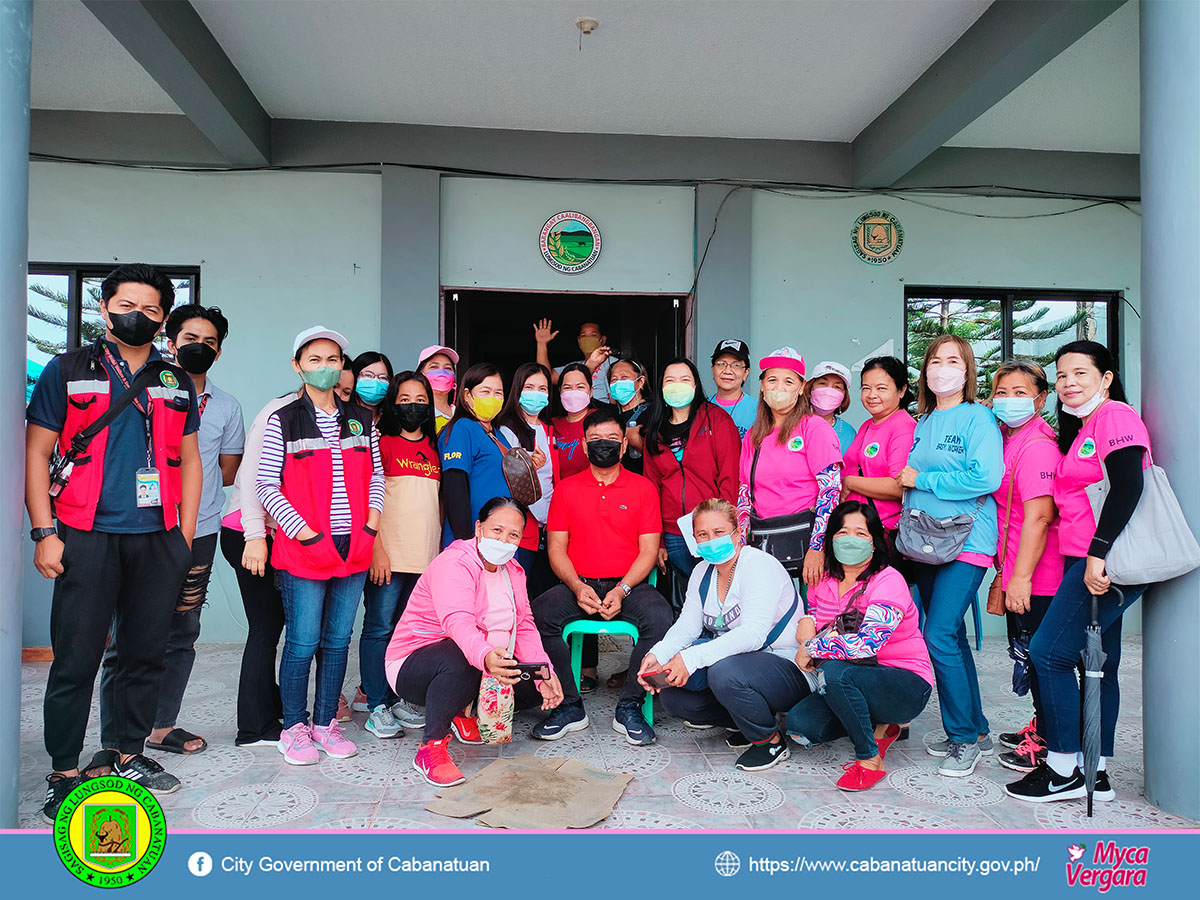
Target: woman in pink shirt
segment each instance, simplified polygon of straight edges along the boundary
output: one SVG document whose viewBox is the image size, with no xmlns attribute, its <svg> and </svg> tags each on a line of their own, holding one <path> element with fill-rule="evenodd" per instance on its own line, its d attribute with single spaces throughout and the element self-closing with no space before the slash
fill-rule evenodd
<svg viewBox="0 0 1200 900">
<path fill-rule="evenodd" d="M 1031 359 L 1005 361 L 992 376 L 992 410 L 999 422 L 1004 440 L 1004 476 L 995 496 L 999 531 L 996 565 L 1005 597 L 1010 649 L 1021 639 L 1026 647 L 1040 624 L 1062 579 L 1063 559 L 1058 546 L 1057 512 L 1053 500 L 1054 476 L 1061 457 L 1053 429 L 1040 415 L 1047 399 L 1048 382 L 1043 368 Z M 1030 666 L 1030 690 L 1034 707 L 1034 719 L 1019 732 L 999 734 L 999 743 L 1011 749 L 998 757 L 1003 766 L 1020 772 L 1032 771 L 1045 756 L 1044 725 L 1040 722 L 1041 696 L 1037 676 Z"/>
<path fill-rule="evenodd" d="M 825 577 L 808 591 L 808 615 L 798 623 L 796 663 L 804 672 L 818 672 L 817 692 L 802 699 L 786 716 L 787 733 L 802 744 L 825 743 L 848 734 L 854 744 L 856 761 L 846 765 L 837 786 L 846 791 L 864 791 L 885 777 L 883 761 L 888 748 L 900 735 L 900 725 L 918 717 L 931 696 L 934 680 L 926 644 L 919 629 L 917 611 L 905 579 L 888 564 L 891 554 L 883 526 L 873 508 L 859 501 L 846 501 L 833 510 L 828 525 L 832 553 L 827 554 Z"/>
<path fill-rule="evenodd" d="M 454 541 L 431 562 L 415 586 L 385 653 L 386 679 L 402 699 L 426 707 L 424 736 L 412 765 L 429 783 L 441 787 L 461 783 L 465 779 L 446 751 L 452 732 L 466 743 L 481 743 L 475 720 L 461 715 L 479 694 L 482 673 L 494 675 L 502 684 L 514 686 L 515 707 L 552 709 L 562 701 L 562 690 L 556 672 L 569 670 L 569 657 L 563 641 L 544 649 L 530 609 L 524 571 L 513 559 L 525 529 L 527 510 L 510 497 L 495 497 L 482 506 L 473 539 Z M 548 663 L 549 667 L 537 681 L 521 680 L 513 663 Z"/>
</svg>

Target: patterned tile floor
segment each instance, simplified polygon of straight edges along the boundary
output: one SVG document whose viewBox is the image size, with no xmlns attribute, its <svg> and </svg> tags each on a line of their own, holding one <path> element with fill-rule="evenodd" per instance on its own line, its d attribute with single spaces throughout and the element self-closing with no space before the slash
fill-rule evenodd
<svg viewBox="0 0 1200 900">
<path fill-rule="evenodd" d="M 452 757 L 468 776 L 498 757 L 525 754 L 579 758 L 592 765 L 635 775 L 615 811 L 599 828 L 714 829 L 994 828 L 1099 829 L 1195 827 L 1199 824 L 1171 816 L 1149 805 L 1142 795 L 1141 641 L 1126 637 L 1120 682 L 1123 696 L 1116 757 L 1110 769 L 1118 800 L 1098 805 L 1095 818 L 1086 819 L 1083 800 L 1031 805 L 1007 799 L 1001 786 L 1018 775 L 1000 767 L 994 756 L 985 758 L 971 778 L 940 779 L 923 743 L 942 738 L 936 697 L 913 726 L 911 740 L 892 747 L 888 778 L 865 794 L 847 795 L 833 784 L 853 752 L 847 739 L 809 750 L 793 746 L 791 759 L 759 775 L 734 769 L 735 753 L 725 746 L 722 732 L 692 732 L 657 708 L 658 744 L 647 748 L 631 748 L 609 727 L 616 693 L 604 687 L 586 699 L 593 726 L 556 743 L 541 743 L 523 737 L 500 747 L 451 746 Z M 435 816 L 423 808 L 436 794 L 411 767 L 417 735 L 382 742 L 362 728 L 365 715 L 356 713 L 346 732 L 361 748 L 357 757 L 303 768 L 288 767 L 273 748 L 242 749 L 233 746 L 236 684 L 241 648 L 235 644 L 201 644 L 179 724 L 208 737 L 210 749 L 193 757 L 153 754 L 185 783 L 182 790 L 161 799 L 174 828 L 257 829 L 474 828 L 473 822 Z M 49 663 L 26 663 L 22 669 L 21 826 L 43 827 L 39 809 L 49 764 L 41 742 L 41 702 Z M 1002 639 L 988 639 L 976 659 L 993 734 L 1021 727 L 1031 715 L 1030 703 L 1009 693 L 1011 666 Z M 606 676 L 625 664 L 628 650 L 611 643 L 601 657 L 601 675 Z M 95 702 L 84 755 L 98 748 L 98 718 Z M 523 712 L 515 732 L 522 734 L 537 717 Z M 352 652 L 347 687 L 352 692 L 358 663 Z"/>
</svg>

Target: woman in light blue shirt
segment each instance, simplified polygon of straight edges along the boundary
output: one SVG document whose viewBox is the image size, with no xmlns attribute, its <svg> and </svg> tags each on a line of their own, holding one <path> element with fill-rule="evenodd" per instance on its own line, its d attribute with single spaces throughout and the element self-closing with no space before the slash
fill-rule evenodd
<svg viewBox="0 0 1200 900">
<path fill-rule="evenodd" d="M 821 361 L 815 368 L 805 387 L 813 411 L 831 425 L 838 439 L 843 457 L 847 453 L 857 433 L 855 427 L 840 417 L 847 411 L 850 404 L 849 387 L 851 381 L 850 370 L 842 364 L 831 361 Z"/>
</svg>

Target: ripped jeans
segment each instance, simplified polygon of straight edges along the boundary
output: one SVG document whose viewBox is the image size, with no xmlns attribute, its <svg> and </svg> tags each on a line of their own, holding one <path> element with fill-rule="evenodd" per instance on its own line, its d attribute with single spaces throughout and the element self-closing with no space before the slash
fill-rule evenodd
<svg viewBox="0 0 1200 900">
<path fill-rule="evenodd" d="M 170 627 L 164 657 L 164 669 L 159 686 L 157 708 L 154 715 L 154 728 L 174 728 L 195 659 L 194 646 L 200 633 L 200 613 L 206 597 L 217 545 L 218 533 L 193 539 L 191 565 L 181 588 Z M 115 669 L 119 651 L 114 630 L 110 631 L 110 640 L 102 660 L 100 689 L 101 695 L 101 747 L 114 748 L 118 745 L 112 742 L 112 711 L 114 707 Z"/>
</svg>

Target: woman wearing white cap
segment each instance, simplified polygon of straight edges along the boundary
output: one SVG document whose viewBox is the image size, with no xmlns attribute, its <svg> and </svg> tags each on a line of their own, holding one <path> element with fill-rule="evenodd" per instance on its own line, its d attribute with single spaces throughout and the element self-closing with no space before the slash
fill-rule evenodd
<svg viewBox="0 0 1200 900">
<path fill-rule="evenodd" d="M 794 575 L 802 574 L 805 585 L 814 585 L 824 573 L 823 547 L 827 520 L 840 497 L 842 454 L 834 429 L 819 416 L 813 414 L 804 390 L 804 359 L 793 347 L 782 347 L 760 360 L 760 398 L 756 421 L 743 440 L 739 468 L 739 528 L 749 535 L 749 543 L 775 556 Z"/>
<path fill-rule="evenodd" d="M 832 361 L 821 361 L 815 368 L 804 389 L 814 412 L 830 424 L 838 438 L 842 455 L 846 454 L 856 435 L 856 430 L 851 424 L 840 417 L 850 406 L 849 386 L 850 382 L 850 370 L 842 364 Z"/>
<path fill-rule="evenodd" d="M 417 371 L 428 379 L 434 394 L 435 422 L 436 429 L 439 434 L 455 413 L 454 395 L 456 384 L 455 368 L 459 361 L 459 355 L 451 348 L 440 345 L 432 345 L 419 352 Z"/>
</svg>

